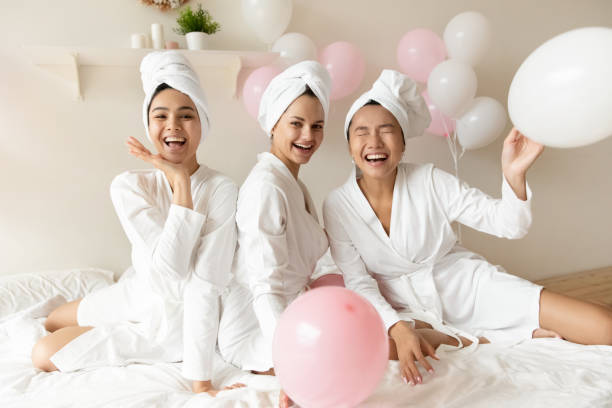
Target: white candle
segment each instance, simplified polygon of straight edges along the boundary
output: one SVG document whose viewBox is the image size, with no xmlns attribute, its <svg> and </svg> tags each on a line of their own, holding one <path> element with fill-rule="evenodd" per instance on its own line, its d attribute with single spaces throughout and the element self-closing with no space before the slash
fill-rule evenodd
<svg viewBox="0 0 612 408">
<path fill-rule="evenodd" d="M 145 34 L 141 33 L 136 33 L 131 35 L 131 48 L 146 48 L 147 44 L 147 38 Z"/>
<path fill-rule="evenodd" d="M 152 42 L 153 48 L 158 49 L 163 49 L 164 47 L 164 39 L 163 28 L 162 24 L 157 23 L 153 23 L 151 26 L 151 32 Z"/>
</svg>

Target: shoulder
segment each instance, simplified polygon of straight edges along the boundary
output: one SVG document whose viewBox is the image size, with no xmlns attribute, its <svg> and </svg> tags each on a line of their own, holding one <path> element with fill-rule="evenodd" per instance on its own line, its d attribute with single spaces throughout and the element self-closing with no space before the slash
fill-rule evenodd
<svg viewBox="0 0 612 408">
<path fill-rule="evenodd" d="M 149 190 L 151 186 L 155 185 L 158 171 L 153 169 L 147 169 L 143 170 L 132 170 L 126 171 L 118 175 L 112 180 L 110 188 L 111 195 L 115 195 L 124 192 L 132 192 L 136 193 L 141 192 L 145 192 Z"/>
</svg>

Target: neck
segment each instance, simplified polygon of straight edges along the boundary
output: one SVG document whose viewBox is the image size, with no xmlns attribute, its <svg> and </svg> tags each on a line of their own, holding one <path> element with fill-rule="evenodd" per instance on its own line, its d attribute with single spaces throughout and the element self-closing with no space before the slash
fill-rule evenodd
<svg viewBox="0 0 612 408">
<path fill-rule="evenodd" d="M 290 160 L 285 156 L 280 153 L 272 146 L 270 152 L 285 164 L 285 165 L 291 173 L 296 180 L 298 179 L 298 175 L 300 167 L 300 164 L 294 162 Z"/>
<path fill-rule="evenodd" d="M 383 178 L 373 178 L 363 174 L 361 178 L 358 181 L 358 185 L 368 200 L 374 199 L 376 201 L 393 196 L 394 186 L 397 174 L 397 168 L 389 175 Z"/>
<path fill-rule="evenodd" d="M 191 176 L 192 175 L 198 170 L 200 166 L 195 156 L 194 155 L 193 159 L 188 161 L 185 165 L 189 175 Z"/>
</svg>

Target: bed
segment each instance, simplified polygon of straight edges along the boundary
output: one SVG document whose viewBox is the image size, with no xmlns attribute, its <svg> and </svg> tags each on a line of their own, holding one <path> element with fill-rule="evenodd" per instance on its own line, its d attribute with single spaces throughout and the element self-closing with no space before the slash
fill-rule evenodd
<svg viewBox="0 0 612 408">
<path fill-rule="evenodd" d="M 30 352 L 34 343 L 45 334 L 44 317 L 61 303 L 72 300 L 112 283 L 115 275 L 111 272 L 94 268 L 77 269 L 5 276 L 0 277 L 0 407 L 273 407 L 278 402 L 279 384 L 275 377 L 246 374 L 216 357 L 214 383 L 218 386 L 239 382 L 247 384 L 246 388 L 221 392 L 216 398 L 190 392 L 190 383 L 180 376 L 180 363 L 134 364 L 123 367 L 105 367 L 68 373 L 46 373 L 32 368 Z M 360 407 L 385 407 L 612 407 L 612 346 L 582 346 L 555 339 L 534 339 L 514 345 L 481 345 L 475 351 L 439 352 L 441 360 L 433 363 L 436 373 L 432 376 L 424 375 L 424 384 L 412 388 L 399 380 L 397 362 L 390 362 L 384 377 L 376 391 Z"/>
</svg>

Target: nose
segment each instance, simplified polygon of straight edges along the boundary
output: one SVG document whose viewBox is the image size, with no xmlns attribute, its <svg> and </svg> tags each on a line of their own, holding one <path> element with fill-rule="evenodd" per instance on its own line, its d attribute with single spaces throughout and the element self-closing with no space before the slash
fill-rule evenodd
<svg viewBox="0 0 612 408">
<path fill-rule="evenodd" d="M 368 146 L 375 147 L 375 148 L 382 147 L 383 143 L 382 138 L 380 134 L 380 131 L 374 131 L 376 132 L 371 132 L 368 138 L 367 142 Z"/>
<path fill-rule="evenodd" d="M 180 127 L 180 122 L 176 116 L 174 115 L 170 115 L 166 123 L 166 130 L 170 131 L 173 130 L 180 130 L 181 126 Z"/>
</svg>

